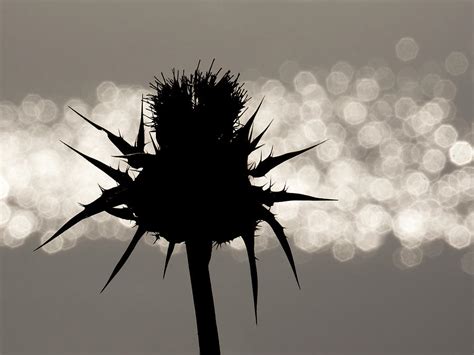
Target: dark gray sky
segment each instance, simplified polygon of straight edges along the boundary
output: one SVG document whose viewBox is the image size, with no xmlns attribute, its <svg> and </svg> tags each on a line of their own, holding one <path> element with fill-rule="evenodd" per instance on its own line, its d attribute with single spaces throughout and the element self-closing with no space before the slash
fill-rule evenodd
<svg viewBox="0 0 474 355">
<path fill-rule="evenodd" d="M 125 84 L 146 85 L 156 74 L 174 67 L 192 69 L 200 57 L 205 63 L 215 56 L 218 64 L 253 78 L 257 72 L 269 77 L 277 77 L 280 65 L 287 59 L 297 60 L 302 67 L 330 66 L 342 58 L 360 67 L 373 57 L 383 57 L 396 69 L 394 46 L 401 37 L 414 36 L 423 49 L 416 61 L 421 63 L 432 58 L 444 58 L 451 50 L 461 50 L 472 57 L 472 2 L 338 2 L 304 3 L 234 2 L 175 3 L 108 1 L 4 1 L 0 2 L 0 98 L 19 103 L 28 93 L 36 93 L 60 103 L 71 96 L 93 101 L 97 85 L 106 79 Z M 472 278 L 459 270 L 460 253 L 447 248 L 442 255 L 425 261 L 418 268 L 401 271 L 392 264 L 392 253 L 396 245 L 394 239 L 375 254 L 342 264 L 327 253 L 309 255 L 294 251 L 303 289 L 298 291 L 281 249 L 272 249 L 259 254 L 260 295 L 259 326 L 254 325 L 248 265 L 232 258 L 229 252 L 217 251 L 212 262 L 212 275 L 223 354 L 414 354 L 465 355 L 473 353 L 473 307 Z M 185 257 L 182 253 L 173 259 L 166 280 L 161 280 L 163 255 L 144 244 L 139 246 L 125 268 L 104 295 L 97 294 L 125 245 L 117 240 L 87 241 L 70 250 L 53 255 L 31 252 L 38 239 L 32 236 L 24 246 L 16 249 L 0 248 L 1 296 L 0 350 L 1 354 L 48 355 L 79 354 L 194 354 L 197 347 L 191 292 Z M 459 82 L 458 108 L 468 117 L 472 117 L 472 90 L 469 82 Z"/>
</svg>

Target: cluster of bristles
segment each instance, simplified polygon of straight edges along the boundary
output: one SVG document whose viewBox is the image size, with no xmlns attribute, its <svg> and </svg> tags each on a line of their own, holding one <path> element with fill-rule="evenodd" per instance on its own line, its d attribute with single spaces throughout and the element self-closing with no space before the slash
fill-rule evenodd
<svg viewBox="0 0 474 355">
<path fill-rule="evenodd" d="M 128 143 L 125 139 L 94 123 L 71 107 L 73 111 L 97 129 L 106 133 L 109 139 L 121 153 L 118 158 L 125 159 L 129 166 L 137 170 L 138 174 L 133 179 L 128 173 L 115 169 L 68 146 L 117 182 L 117 186 L 110 189 L 102 189 L 102 195 L 91 203 L 84 205 L 84 209 L 72 218 L 38 248 L 48 243 L 79 222 L 98 213 L 106 212 L 114 216 L 135 222 L 137 230 L 126 250 L 113 271 L 102 292 L 121 269 L 144 234 L 148 232 L 169 242 L 165 263 L 165 273 L 176 243 L 197 242 L 219 244 L 241 237 L 246 245 L 250 267 L 255 309 L 256 314 L 258 286 L 254 241 L 256 229 L 261 222 L 267 222 L 273 230 L 287 257 L 299 286 L 295 265 L 289 243 L 282 227 L 270 210 L 274 203 L 296 200 L 317 201 L 333 200 L 289 192 L 285 189 L 273 192 L 270 187 L 251 185 L 250 177 L 262 177 L 278 165 L 315 147 L 322 142 L 303 149 L 278 156 L 269 155 L 256 164 L 249 164 L 248 155 L 258 149 L 262 137 L 268 128 L 252 139 L 252 125 L 262 102 L 244 125 L 239 123 L 248 99 L 246 92 L 238 82 L 238 78 L 227 72 L 219 78 L 219 71 L 213 74 L 211 66 L 207 72 L 200 72 L 199 66 L 190 76 L 173 71 L 172 78 L 156 78 L 151 87 L 156 92 L 142 99 L 140 125 L 135 144 Z M 154 154 L 145 152 L 145 116 L 143 110 L 144 103 L 148 104 L 151 113 L 147 124 L 151 129 L 150 136 L 154 149 Z"/>
</svg>

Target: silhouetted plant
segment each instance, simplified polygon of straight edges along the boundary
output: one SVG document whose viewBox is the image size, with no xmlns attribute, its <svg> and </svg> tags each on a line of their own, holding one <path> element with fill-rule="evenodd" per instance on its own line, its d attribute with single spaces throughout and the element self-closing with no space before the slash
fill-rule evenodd
<svg viewBox="0 0 474 355">
<path fill-rule="evenodd" d="M 133 179 L 128 172 L 115 169 L 68 146 L 117 182 L 117 187 L 102 190 L 102 195 L 91 203 L 84 205 L 84 209 L 66 223 L 37 249 L 48 243 L 79 222 L 98 213 L 105 212 L 117 217 L 135 222 L 137 230 L 104 287 L 102 292 L 121 269 L 144 234 L 148 232 L 169 242 L 163 277 L 176 244 L 184 242 L 186 247 L 197 322 L 199 343 L 201 354 L 220 354 L 211 284 L 208 267 L 213 245 L 229 242 L 241 236 L 247 249 L 253 293 L 255 317 L 257 321 L 257 306 L 258 284 L 254 244 L 255 232 L 259 223 L 266 222 L 272 228 L 288 259 L 299 287 L 298 278 L 291 250 L 284 230 L 271 211 L 272 204 L 294 200 L 319 201 L 333 200 L 285 191 L 272 191 L 270 187 L 251 185 L 251 177 L 262 177 L 278 165 L 315 147 L 322 142 L 303 149 L 278 156 L 270 155 L 256 164 L 249 164 L 248 159 L 249 154 L 260 148 L 259 143 L 266 130 L 252 138 L 253 123 L 262 102 L 244 125 L 240 121 L 249 97 L 237 78 L 228 71 L 219 77 L 220 70 L 213 74 L 212 65 L 207 72 L 201 72 L 198 66 L 190 76 L 174 71 L 171 78 L 156 78 L 151 85 L 155 92 L 142 99 L 141 121 L 135 145 L 130 144 L 122 138 L 99 126 L 72 108 L 71 109 L 98 130 L 104 131 L 121 153 L 118 157 L 125 159 L 130 167 L 137 170 L 138 174 Z M 149 105 L 151 113 L 149 125 L 156 141 L 151 137 L 155 154 L 145 153 L 145 117 L 143 111 L 144 102 Z"/>
</svg>

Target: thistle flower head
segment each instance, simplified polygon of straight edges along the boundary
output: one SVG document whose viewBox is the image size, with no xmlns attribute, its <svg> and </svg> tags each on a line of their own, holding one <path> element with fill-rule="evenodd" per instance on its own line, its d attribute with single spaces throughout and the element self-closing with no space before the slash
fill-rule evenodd
<svg viewBox="0 0 474 355">
<path fill-rule="evenodd" d="M 201 72 L 198 67 L 191 75 L 187 76 L 183 73 L 173 71 L 173 75 L 170 79 L 165 77 L 159 78 L 155 77 L 155 82 L 150 85 L 157 93 L 148 97 L 152 115 L 151 119 L 155 132 L 157 142 L 162 150 L 172 149 L 174 151 L 192 149 L 215 149 L 219 145 L 229 143 L 232 139 L 239 125 L 239 120 L 248 98 L 244 89 L 238 82 L 238 76 L 234 77 L 229 70 L 219 78 L 219 72 L 213 73 L 212 66 L 207 72 Z"/>
<path fill-rule="evenodd" d="M 150 85 L 154 92 L 143 99 L 139 130 L 135 144 L 130 144 L 122 137 L 94 123 L 77 111 L 71 109 L 97 129 L 103 131 L 120 152 L 119 158 L 125 159 L 130 167 L 137 169 L 138 173 L 134 179 L 127 173 L 113 168 L 70 147 L 117 182 L 117 186 L 103 191 L 100 196 L 67 222 L 39 248 L 48 243 L 79 222 L 95 214 L 106 212 L 119 218 L 135 221 L 137 229 L 125 252 L 114 269 L 104 289 L 123 266 L 139 241 L 147 231 L 154 234 L 157 238 L 164 238 L 170 243 L 165 265 L 165 271 L 176 243 L 189 242 L 222 244 L 239 237 L 243 239 L 248 253 L 256 312 L 258 287 L 254 241 L 256 230 L 260 222 L 268 223 L 273 230 L 285 253 L 299 285 L 293 257 L 284 230 L 271 211 L 273 204 L 292 200 L 323 201 L 331 200 L 286 191 L 273 191 L 271 187 L 256 186 L 251 183 L 251 177 L 261 177 L 280 164 L 309 150 L 322 143 L 278 156 L 271 155 L 252 165 L 248 161 L 249 154 L 258 149 L 265 130 L 252 138 L 252 127 L 262 102 L 244 125 L 240 120 L 249 97 L 237 77 L 228 72 L 220 75 L 220 71 L 214 72 L 210 69 L 204 72 L 198 68 L 190 75 L 174 71 L 171 78 L 158 78 Z M 154 154 L 145 153 L 145 123 L 152 129 L 152 143 L 155 147 Z M 147 123 L 143 110 L 144 104 L 148 104 L 151 114 Z"/>
</svg>

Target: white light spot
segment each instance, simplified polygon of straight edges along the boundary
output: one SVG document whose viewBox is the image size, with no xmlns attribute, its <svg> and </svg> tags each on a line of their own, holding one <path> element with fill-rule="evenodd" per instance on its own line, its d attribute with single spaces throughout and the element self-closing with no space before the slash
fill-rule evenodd
<svg viewBox="0 0 474 355">
<path fill-rule="evenodd" d="M 37 208 L 39 212 L 42 216 L 44 218 L 49 218 L 47 219 L 58 217 L 60 213 L 60 207 L 61 209 L 60 203 L 56 197 L 50 195 L 46 195 L 39 198 L 37 204 Z"/>
<path fill-rule="evenodd" d="M 358 135 L 358 140 L 360 145 L 366 148 L 371 148 L 376 146 L 380 144 L 382 140 L 383 136 L 378 124 L 372 122 L 365 125 L 359 130 Z"/>
<path fill-rule="evenodd" d="M 428 172 L 433 173 L 437 173 L 441 171 L 444 167 L 446 162 L 446 158 L 442 151 L 441 151 L 437 149 L 430 149 L 423 155 L 422 162 L 422 167 Z"/>
<path fill-rule="evenodd" d="M 270 103 L 274 105 L 278 103 L 283 97 L 285 93 L 285 88 L 280 81 L 272 79 L 270 79 L 263 85 L 261 89 L 262 93 Z"/>
<path fill-rule="evenodd" d="M 355 244 L 357 248 L 365 252 L 369 252 L 380 247 L 383 241 L 383 236 L 379 234 L 371 233 L 356 233 L 355 236 Z"/>
<path fill-rule="evenodd" d="M 354 257 L 355 253 L 355 248 L 353 244 L 346 241 L 341 240 L 334 243 L 332 247 L 332 251 L 334 258 L 341 262 L 345 262 L 350 260 Z"/>
<path fill-rule="evenodd" d="M 407 178 L 406 179 L 406 187 L 408 192 L 412 195 L 417 196 L 417 197 L 422 195 L 427 192 L 429 188 L 430 182 L 426 175 L 421 172 L 414 172 L 410 174 L 409 174 Z"/>
<path fill-rule="evenodd" d="M 394 139 L 390 139 L 390 140 L 382 144 L 379 149 L 380 150 L 380 154 L 382 158 L 393 157 L 397 157 L 401 155 L 402 153 L 402 145 L 399 140 Z"/>
<path fill-rule="evenodd" d="M 451 125 L 447 124 L 442 124 L 444 125 L 439 126 L 434 133 L 434 139 L 436 144 L 443 148 L 448 148 L 457 140 L 458 136 L 458 134 L 455 128 Z"/>
<path fill-rule="evenodd" d="M 437 196 L 440 203 L 446 208 L 451 208 L 456 206 L 459 202 L 459 197 L 457 193 L 457 190 L 444 181 L 439 181 L 435 184 L 436 188 L 437 189 L 433 189 L 437 192 Z"/>
<path fill-rule="evenodd" d="M 409 249 L 411 248 L 402 248 L 400 251 L 400 258 L 403 265 L 409 268 L 411 268 L 417 266 L 422 262 L 423 256 L 423 252 L 421 249 L 417 248 Z"/>
<path fill-rule="evenodd" d="M 357 81 L 356 86 L 356 91 L 358 99 L 364 102 L 374 101 L 378 96 L 380 92 L 380 88 L 376 80 L 372 79 L 365 78 Z"/>
<path fill-rule="evenodd" d="M 412 115 L 416 113 L 417 107 L 417 105 L 414 100 L 410 97 L 400 97 L 395 104 L 395 114 L 397 118 L 405 120 Z"/>
<path fill-rule="evenodd" d="M 336 203 L 337 208 L 344 211 L 349 211 L 354 210 L 357 206 L 357 205 L 359 198 L 358 194 L 357 194 L 350 188 L 346 186 L 336 190 L 335 197 L 336 195 L 338 200 Z"/>
<path fill-rule="evenodd" d="M 394 178 L 403 174 L 405 167 L 403 161 L 397 156 L 389 156 L 383 160 L 382 165 L 382 171 L 386 177 L 390 178 Z"/>
<path fill-rule="evenodd" d="M 427 96 L 428 97 L 433 97 L 435 96 L 434 91 L 434 89 L 437 84 L 441 79 L 441 78 L 438 74 L 432 73 L 428 73 L 421 81 L 421 87 L 423 94 Z"/>
<path fill-rule="evenodd" d="M 44 123 L 49 123 L 55 120 L 57 116 L 58 112 L 58 108 L 54 102 L 50 100 L 42 100 L 41 110 L 39 114 L 39 120 Z"/>
<path fill-rule="evenodd" d="M 426 218 L 423 214 L 418 211 L 414 209 L 404 209 L 397 213 L 394 223 L 394 233 L 402 242 L 405 241 L 411 244 L 416 244 L 420 242 L 426 232 Z"/>
<path fill-rule="evenodd" d="M 377 178 L 372 181 L 369 187 L 369 192 L 372 197 L 373 198 L 378 201 L 383 201 L 390 200 L 394 195 L 394 188 L 392 183 L 389 179 L 383 178 Z"/>
<path fill-rule="evenodd" d="M 317 80 L 313 73 L 308 71 L 300 71 L 295 77 L 293 82 L 294 84 L 295 90 L 302 95 L 307 95 L 312 92 L 317 88 L 318 84 L 317 85 Z"/>
<path fill-rule="evenodd" d="M 310 253 L 314 252 L 318 250 L 329 242 L 326 238 L 319 236 L 312 230 L 308 228 L 299 228 L 294 235 L 294 242 L 297 247 L 302 250 L 306 252 Z"/>
<path fill-rule="evenodd" d="M 448 117 L 441 106 L 441 100 L 443 99 L 436 99 L 437 101 L 434 100 L 427 103 L 421 108 L 420 112 L 424 113 L 425 122 L 426 124 L 431 126 L 435 125 L 439 123 L 445 118 Z"/>
<path fill-rule="evenodd" d="M 75 246 L 76 246 L 78 238 L 77 236 L 73 234 L 68 234 L 70 235 L 64 236 L 62 237 L 63 241 L 63 244 L 61 250 L 67 250 L 71 249 Z M 117 236 L 119 234 L 118 232 Z"/>
<path fill-rule="evenodd" d="M 464 226 L 460 225 L 457 225 L 448 230 L 447 235 L 448 243 L 453 247 L 457 249 L 460 249 L 465 248 L 470 245 L 471 241 L 471 234 L 469 230 Z"/>
<path fill-rule="evenodd" d="M 29 236 L 33 230 L 35 223 L 35 219 L 34 215 L 30 212 L 24 211 L 19 211 L 14 214 L 11 218 L 8 224 L 7 229 L 12 238 L 17 239 L 23 239 Z"/>
<path fill-rule="evenodd" d="M 117 99 L 119 95 L 119 90 L 116 85 L 112 82 L 108 81 L 105 81 L 100 84 L 97 88 L 97 97 L 99 101 L 106 103 L 112 102 L 116 100 L 118 100 Z"/>
<path fill-rule="evenodd" d="M 457 92 L 457 88 L 455 84 L 450 80 L 441 80 L 436 83 L 436 84 L 434 88 L 434 95 L 437 97 L 445 98 L 447 100 L 453 100 L 455 97 Z"/>
<path fill-rule="evenodd" d="M 455 164 L 460 166 L 468 164 L 472 161 L 474 152 L 472 146 L 468 142 L 464 141 L 458 141 L 453 144 L 449 150 L 449 155 L 451 162 Z"/>
<path fill-rule="evenodd" d="M 307 121 L 304 126 L 304 130 L 303 133 L 307 139 L 311 141 L 311 142 L 315 142 L 323 140 L 326 136 L 326 126 L 324 122 L 322 120 L 318 119 L 314 119 Z"/>
<path fill-rule="evenodd" d="M 340 72 L 344 73 L 346 77 L 351 81 L 354 75 L 354 68 L 348 63 L 344 61 L 338 61 L 337 63 L 332 66 L 331 71 L 334 72 Z"/>
<path fill-rule="evenodd" d="M 350 79 L 347 75 L 342 72 L 338 71 L 334 71 L 330 73 L 326 79 L 326 86 L 329 92 L 334 95 L 339 95 L 343 93 L 347 90 L 349 85 Z"/>
<path fill-rule="evenodd" d="M 415 59 L 418 53 L 419 49 L 418 45 L 414 39 L 410 37 L 405 37 L 400 39 L 396 45 L 396 53 L 398 58 L 403 61 L 409 61 Z"/>
<path fill-rule="evenodd" d="M 445 65 L 446 71 L 450 74 L 454 76 L 462 75 L 466 72 L 469 65 L 469 62 L 467 58 L 464 53 L 455 51 L 449 54 L 445 61 Z"/>
<path fill-rule="evenodd" d="M 373 204 L 368 204 L 363 207 L 360 210 L 355 217 L 356 217 L 356 223 L 357 227 L 360 232 L 365 234 L 369 233 L 372 234 L 376 233 L 379 234 L 383 234 L 387 232 L 391 229 L 391 220 L 390 216 L 387 212 L 382 206 Z"/>
<path fill-rule="evenodd" d="M 366 106 L 363 104 L 357 101 L 349 101 L 344 107 L 343 112 L 344 118 L 349 124 L 354 125 L 359 124 L 366 120 L 368 112 Z"/>
</svg>

